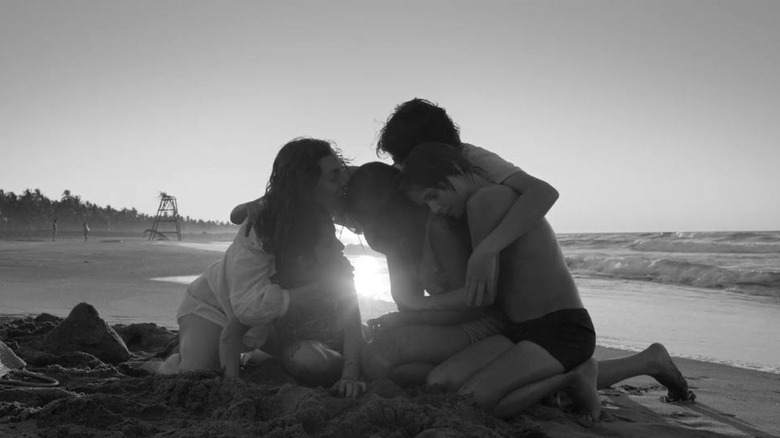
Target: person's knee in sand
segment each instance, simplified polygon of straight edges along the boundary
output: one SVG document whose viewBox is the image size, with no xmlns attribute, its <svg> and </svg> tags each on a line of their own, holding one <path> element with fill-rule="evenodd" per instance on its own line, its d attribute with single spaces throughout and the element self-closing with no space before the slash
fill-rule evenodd
<svg viewBox="0 0 780 438">
<path fill-rule="evenodd" d="M 510 324 L 504 335 L 515 345 L 501 352 L 488 363 L 476 363 L 471 374 L 458 389 L 460 393 L 472 395 L 479 404 L 498 413 L 516 412 L 535 402 L 546 393 L 563 389 L 565 373 L 590 360 L 595 347 L 595 332 L 566 265 L 554 234 L 543 218 L 535 227 L 502 251 L 499 259 L 494 261 L 496 269 L 502 267 L 497 282 L 471 291 L 466 290 L 409 302 L 408 306 L 420 309 L 455 309 L 474 304 L 492 303 L 498 295 Z M 501 221 L 515 201 L 516 195 L 512 190 L 491 183 L 476 173 L 457 151 L 446 145 L 431 143 L 417 146 L 408 157 L 400 181 L 413 201 L 429 207 L 433 213 L 458 217 L 467 216 L 473 246 L 477 246 Z M 589 381 L 573 390 L 585 412 L 598 419 L 600 408 L 596 391 L 596 369 L 594 365 L 588 374 Z M 481 346 L 477 344 L 459 353 L 465 355 Z"/>
<path fill-rule="evenodd" d="M 505 313 L 513 323 L 505 336 L 496 336 L 477 343 L 447 360 L 430 374 L 427 383 L 431 388 L 440 387 L 473 395 L 480 404 L 503 416 L 518 412 L 552 391 L 565 390 L 594 418 L 598 417 L 599 406 L 596 386 L 605 387 L 629 377 L 644 374 L 650 375 L 669 388 L 670 398 L 684 399 L 689 396 L 687 384 L 661 344 L 654 344 L 642 353 L 625 358 L 597 363 L 587 351 L 577 353 L 578 346 L 556 345 L 562 338 L 570 338 L 572 327 L 582 334 L 574 336 L 575 340 L 584 335 L 588 342 L 596 344 L 589 334 L 592 329 L 551 228 L 544 219 L 539 225 L 504 251 L 499 262 L 503 273 L 497 286 Z M 490 183 L 469 171 L 468 163 L 459 162 L 448 147 L 441 145 L 421 152 L 409 162 L 403 182 L 413 197 L 433 210 L 455 215 L 467 214 L 475 245 L 492 230 L 512 205 L 514 194 L 504 188 Z M 465 301 L 472 304 L 481 300 L 464 293 L 430 298 L 410 305 L 419 308 L 458 308 Z M 431 171 L 431 162 L 442 159 L 440 153 L 458 165 L 433 180 L 429 175 L 415 179 L 416 172 Z M 482 302 L 492 300 L 494 296 L 489 290 L 482 290 Z M 569 335 L 556 331 L 556 327 L 568 327 Z M 546 291 L 538 296 L 527 291 Z"/>
<path fill-rule="evenodd" d="M 157 374 L 176 374 L 184 372 L 199 370 L 220 370 L 220 360 L 218 347 L 213 349 L 212 345 L 218 345 L 223 329 L 221 325 L 194 314 L 189 314 L 178 319 L 179 328 L 178 351 L 173 353 L 163 361 L 152 361 L 141 364 L 140 368 Z"/>
<path fill-rule="evenodd" d="M 635 377 L 645 375 L 650 376 L 668 389 L 667 401 L 695 401 L 695 394 L 688 389 L 687 381 L 674 363 L 666 348 L 661 343 L 653 343 L 642 351 L 619 358 L 596 361 L 597 378 L 596 383 L 597 389 L 606 389 L 619 382 Z M 457 354 L 431 371 L 426 381 L 426 387 L 433 392 L 444 391 L 457 392 L 471 376 L 476 372 L 504 352 L 510 349 L 514 344 L 504 336 L 497 335 L 476 344 L 466 352 Z M 582 383 L 576 379 L 588 378 L 589 368 L 578 367 L 568 373 L 569 382 L 563 382 L 563 386 Z"/>
<path fill-rule="evenodd" d="M 456 391 L 470 375 L 458 370 L 459 360 L 449 361 L 428 374 L 437 364 L 473 343 L 466 339 L 457 339 L 465 333 L 457 326 L 404 325 L 403 316 L 414 312 L 408 310 L 384 315 L 368 322 L 376 327 L 377 337 L 363 349 L 363 372 L 368 381 L 386 376 L 401 384 L 418 384 L 420 377 L 427 378 L 429 388 Z M 409 251 L 411 242 L 423 240 L 425 235 L 424 223 L 429 219 L 425 213 L 415 209 L 400 195 L 395 184 L 398 170 L 382 163 L 368 163 L 356 170 L 347 187 L 347 211 L 353 218 L 371 247 L 387 256 L 391 282 L 396 295 L 402 296 L 396 287 L 400 285 L 409 286 L 408 281 L 417 277 L 407 275 L 416 271 L 418 264 L 404 265 L 402 259 L 416 260 L 420 258 Z M 661 344 L 655 344 L 643 352 L 623 358 L 599 362 L 598 386 L 604 388 L 630 377 L 647 374 L 653 376 L 670 389 L 670 395 L 687 393 L 686 383 Z M 497 354 L 513 345 L 506 337 L 495 336 L 480 343 L 480 348 L 487 348 Z M 466 266 L 465 259 L 461 254 L 452 268 L 457 274 L 450 278 L 453 286 L 462 286 Z M 443 238 L 465 239 L 461 232 Z M 395 253 L 399 244 L 408 250 L 400 254 Z M 473 356 L 495 358 L 489 354 L 478 354 Z M 452 250 L 451 242 L 445 249 Z M 489 337 L 489 330 L 484 337 Z"/>
</svg>

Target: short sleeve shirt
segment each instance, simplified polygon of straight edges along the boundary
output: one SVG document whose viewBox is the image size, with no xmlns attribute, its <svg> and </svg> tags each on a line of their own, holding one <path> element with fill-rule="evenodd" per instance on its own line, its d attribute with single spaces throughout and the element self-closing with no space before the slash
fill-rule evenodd
<svg viewBox="0 0 780 438">
<path fill-rule="evenodd" d="M 480 147 L 465 143 L 462 143 L 461 153 L 474 167 L 478 168 L 485 178 L 496 184 L 501 184 L 512 175 L 520 171 L 521 168 L 505 160 L 496 154 Z"/>
</svg>

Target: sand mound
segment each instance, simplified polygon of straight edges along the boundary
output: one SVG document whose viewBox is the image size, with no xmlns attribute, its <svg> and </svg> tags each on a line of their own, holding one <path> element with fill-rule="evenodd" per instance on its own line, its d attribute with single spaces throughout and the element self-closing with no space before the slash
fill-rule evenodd
<svg viewBox="0 0 780 438">
<path fill-rule="evenodd" d="M 91 354 L 106 362 L 116 364 L 130 359 L 131 354 L 121 337 L 104 321 L 100 318 L 96 309 L 88 303 L 80 303 L 74 307 L 68 317 L 46 335 L 41 346 L 43 350 L 55 354 L 69 353 L 79 351 Z"/>
<path fill-rule="evenodd" d="M 612 390 L 601 402 L 612 414 L 613 421 L 587 430 L 576 423 L 576 416 L 557 407 L 538 405 L 506 422 L 486 413 L 469 400 L 452 394 L 429 394 L 420 388 L 404 389 L 387 380 L 370 382 L 366 393 L 357 399 L 340 399 L 324 388 L 310 388 L 296 384 L 274 359 L 243 368 L 240 379 L 226 379 L 216 373 L 192 373 L 174 376 L 148 375 L 104 352 L 113 351 L 119 343 L 127 348 L 129 358 L 138 359 L 165 355 L 175 345 L 176 333 L 152 324 L 119 325 L 111 327 L 87 346 L 70 343 L 68 348 L 51 348 L 54 338 L 65 344 L 63 326 L 76 315 L 102 330 L 104 323 L 87 307 L 83 306 L 65 320 L 49 315 L 0 320 L 0 339 L 27 363 L 27 369 L 57 379 L 63 385 L 55 388 L 34 388 L 0 385 L 0 436 L 27 437 L 236 437 L 253 436 L 276 437 L 417 437 L 425 438 L 480 437 L 578 437 L 603 436 L 653 438 L 660 436 L 683 437 L 736 436 L 710 432 L 712 421 L 679 427 L 677 406 L 670 406 L 670 413 L 663 417 L 635 403 L 626 391 Z M 650 390 L 659 396 L 665 393 L 661 387 Z"/>
</svg>

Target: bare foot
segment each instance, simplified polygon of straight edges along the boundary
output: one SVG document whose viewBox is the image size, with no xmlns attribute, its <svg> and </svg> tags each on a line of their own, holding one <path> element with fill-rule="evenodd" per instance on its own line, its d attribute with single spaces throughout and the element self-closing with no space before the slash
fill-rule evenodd
<svg viewBox="0 0 780 438">
<path fill-rule="evenodd" d="M 574 403 L 585 415 L 579 417 L 580 424 L 587 426 L 591 426 L 599 420 L 601 411 L 601 403 L 596 388 L 596 384 L 598 372 L 598 365 L 596 360 L 592 358 L 574 369 L 567 374 L 568 383 L 565 391 L 568 393 Z"/>
<path fill-rule="evenodd" d="M 689 390 L 687 382 L 677 367 L 674 363 L 665 347 L 659 343 L 654 343 L 647 348 L 643 353 L 649 356 L 651 366 L 653 371 L 649 374 L 668 389 L 668 394 L 665 400 L 670 402 L 679 401 L 691 401 L 695 400 L 695 394 Z"/>
</svg>

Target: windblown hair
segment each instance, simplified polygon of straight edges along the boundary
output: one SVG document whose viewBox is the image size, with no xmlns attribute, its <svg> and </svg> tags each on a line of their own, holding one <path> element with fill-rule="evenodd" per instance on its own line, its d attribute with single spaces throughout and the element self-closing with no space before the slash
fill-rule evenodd
<svg viewBox="0 0 780 438">
<path fill-rule="evenodd" d="M 325 207 L 316 202 L 314 192 L 321 173 L 319 163 L 322 158 L 332 155 L 343 163 L 340 153 L 329 141 L 309 138 L 297 138 L 282 146 L 274 161 L 270 178 L 263 198 L 264 206 L 254 226 L 254 230 L 266 251 L 276 256 L 277 273 L 284 277 L 283 271 L 302 257 L 313 256 L 314 249 L 326 227 L 327 222 L 332 220 L 329 213 Z"/>
<path fill-rule="evenodd" d="M 377 145 L 377 155 L 383 152 L 389 154 L 395 163 L 403 164 L 414 147 L 423 142 L 443 142 L 459 149 L 461 145 L 458 127 L 447 114 L 444 109 L 425 99 L 415 98 L 397 106 L 381 130 Z"/>
<path fill-rule="evenodd" d="M 475 167 L 462 155 L 460 151 L 447 144 L 435 142 L 427 142 L 416 146 L 413 151 L 409 154 L 399 178 L 399 186 L 403 192 L 415 187 L 426 188 L 448 189 L 452 187 L 447 177 L 457 175 L 467 175 L 475 173 L 479 173 L 479 169 Z"/>
</svg>

